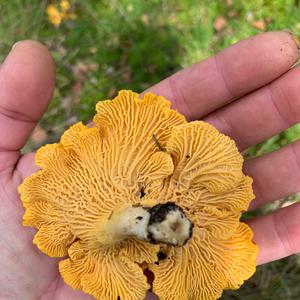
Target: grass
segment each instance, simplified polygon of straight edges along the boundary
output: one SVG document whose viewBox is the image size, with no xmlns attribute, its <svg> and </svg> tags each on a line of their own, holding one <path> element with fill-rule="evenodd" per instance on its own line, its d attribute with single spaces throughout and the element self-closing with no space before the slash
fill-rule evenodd
<svg viewBox="0 0 300 300">
<path fill-rule="evenodd" d="M 27 0 L 13 0 L 0 2 L 0 59 L 4 58 L 14 42 L 23 39 L 37 39 L 44 43 L 50 50 L 55 60 L 57 68 L 57 80 L 54 98 L 40 125 L 40 131 L 44 132 L 43 138 L 32 138 L 26 146 L 24 151 L 35 149 L 41 144 L 57 140 L 65 128 L 79 120 L 89 121 L 94 112 L 95 103 L 99 100 L 113 97 L 120 88 L 141 91 L 178 70 L 195 62 L 203 59 L 246 37 L 265 31 L 272 30 L 289 29 L 297 33 L 300 29 L 300 13 L 299 0 L 207 1 L 180 0 L 151 0 L 147 1 L 127 0 L 95 1 L 91 0 L 79 1 L 71 1 L 71 10 L 77 15 L 76 19 L 63 21 L 59 27 L 54 27 L 48 20 L 45 12 L 49 1 Z M 257 273 L 238 291 L 225 292 L 222 300 L 237 299 L 249 300 L 256 299 L 294 300 L 300 298 L 299 278 L 300 274 L 300 259 L 296 255 L 258 268 Z M 296 125 L 286 131 L 248 150 L 246 154 L 248 158 L 264 154 L 277 149 L 300 138 L 300 125 Z M 224 22 L 221 28 L 217 28 L 217 20 Z M 267 212 L 275 208 L 267 206 Z M 282 201 L 275 207 L 276 209 L 282 205 Z"/>
</svg>

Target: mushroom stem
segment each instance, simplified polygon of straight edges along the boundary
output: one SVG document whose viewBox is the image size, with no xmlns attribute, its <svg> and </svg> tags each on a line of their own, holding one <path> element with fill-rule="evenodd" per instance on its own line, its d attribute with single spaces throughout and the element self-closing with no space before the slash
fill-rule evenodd
<svg viewBox="0 0 300 300">
<path fill-rule="evenodd" d="M 123 208 L 113 212 L 110 215 L 106 220 L 102 220 L 97 228 L 97 240 L 102 245 L 111 245 L 120 242 L 125 239 L 132 238 L 147 241 L 154 244 L 161 243 L 177 246 L 183 246 L 191 238 L 192 234 L 193 225 L 184 212 L 182 208 L 177 205 L 173 202 L 168 202 L 163 204 L 159 204 L 152 207 L 135 206 Z"/>
</svg>

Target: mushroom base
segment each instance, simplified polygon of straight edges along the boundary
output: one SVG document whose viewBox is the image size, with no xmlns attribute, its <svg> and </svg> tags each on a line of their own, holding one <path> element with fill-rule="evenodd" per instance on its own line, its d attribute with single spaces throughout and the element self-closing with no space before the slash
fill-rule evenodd
<svg viewBox="0 0 300 300">
<path fill-rule="evenodd" d="M 161 243 L 176 246 L 183 246 L 192 236 L 193 224 L 188 218 L 181 207 L 180 207 L 173 202 L 168 202 L 163 204 L 159 204 L 152 207 L 134 206 L 121 209 L 114 211 L 105 219 L 103 219 L 99 222 L 97 230 L 97 241 L 102 245 L 110 245 L 120 242 L 125 239 L 132 238 L 147 241 L 154 244 Z"/>
</svg>

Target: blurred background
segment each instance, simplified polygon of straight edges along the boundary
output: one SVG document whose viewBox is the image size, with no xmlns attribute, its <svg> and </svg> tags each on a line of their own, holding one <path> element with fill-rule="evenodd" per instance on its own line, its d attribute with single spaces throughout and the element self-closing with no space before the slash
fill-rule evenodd
<svg viewBox="0 0 300 300">
<path fill-rule="evenodd" d="M 100 100 L 114 97 L 119 89 L 130 89 L 140 92 L 162 79 L 182 68 L 203 59 L 244 38 L 266 31 L 288 29 L 297 34 L 300 30 L 300 0 L 256 0 L 248 1 L 226 0 L 214 1 L 204 0 L 200 1 L 184 0 L 155 0 L 139 1 L 135 0 L 103 1 L 89 0 L 75 1 L 0 0 L 0 57 L 2 61 L 15 42 L 24 39 L 36 39 L 45 44 L 53 55 L 57 69 L 57 80 L 54 98 L 44 117 L 34 131 L 23 152 L 31 151 L 46 143 L 57 141 L 64 130 L 70 125 L 80 120 L 89 121 L 95 112 L 95 103 Z M 224 293 L 223 300 L 236 299 L 250 300 L 254 299 L 269 300 L 300 300 L 300 256 L 294 256 L 259 267 L 256 274 L 238 291 L 229 291 Z M 300 125 L 296 125 L 277 136 L 246 151 L 244 155 L 248 158 L 264 154 L 300 138 Z M 299 195 L 292 195 L 245 216 L 246 217 L 268 213 L 299 200 Z"/>
</svg>

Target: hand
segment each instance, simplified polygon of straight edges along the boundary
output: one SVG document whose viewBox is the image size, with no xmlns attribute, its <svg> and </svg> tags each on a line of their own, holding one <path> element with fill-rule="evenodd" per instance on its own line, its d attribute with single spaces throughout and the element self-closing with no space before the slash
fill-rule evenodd
<svg viewBox="0 0 300 300">
<path fill-rule="evenodd" d="M 283 31 L 262 34 L 241 42 L 227 49 L 215 56 L 177 73 L 149 89 L 172 100 L 175 107 L 190 119 L 203 119 L 234 139 L 241 151 L 286 129 L 300 120 L 300 67 L 292 67 L 298 57 L 299 49 L 292 35 Z M 0 299 L 87 300 L 93 298 L 70 288 L 63 283 L 57 270 L 57 260 L 48 257 L 40 252 L 31 242 L 35 231 L 21 225 L 24 211 L 16 187 L 29 175 L 37 170 L 32 153 L 21 156 L 19 151 L 25 143 L 36 122 L 42 115 L 52 95 L 54 84 L 54 68 L 52 59 L 47 50 L 37 42 L 26 41 L 16 44 L 0 68 L 0 250 Z M 249 161 L 245 162 L 245 172 L 254 179 L 254 191 L 257 197 L 252 204 L 252 208 L 299 191 L 300 183 L 300 142 L 296 142 L 277 151 Z M 257 263 L 260 264 L 287 256 L 300 251 L 300 202 L 267 216 L 252 220 L 248 222 L 254 231 L 255 242 L 261 247 Z M 148 300 L 157 298 L 149 294 Z"/>
</svg>

